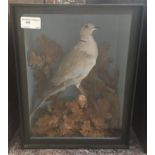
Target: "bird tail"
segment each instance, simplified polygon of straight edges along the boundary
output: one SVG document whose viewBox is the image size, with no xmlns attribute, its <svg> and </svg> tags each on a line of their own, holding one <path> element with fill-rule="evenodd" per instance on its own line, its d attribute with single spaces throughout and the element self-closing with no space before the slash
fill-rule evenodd
<svg viewBox="0 0 155 155">
<path fill-rule="evenodd" d="M 43 105 L 44 105 L 44 104 L 49 98 L 58 93 L 66 89 L 65 88 L 65 87 L 61 85 L 60 86 L 56 86 L 56 87 L 50 90 L 46 91 L 46 93 L 44 93 L 44 97 L 42 101 L 40 103 L 35 109 L 34 107 L 34 111 L 33 109 L 30 115 L 31 118 L 37 110 Z"/>
</svg>

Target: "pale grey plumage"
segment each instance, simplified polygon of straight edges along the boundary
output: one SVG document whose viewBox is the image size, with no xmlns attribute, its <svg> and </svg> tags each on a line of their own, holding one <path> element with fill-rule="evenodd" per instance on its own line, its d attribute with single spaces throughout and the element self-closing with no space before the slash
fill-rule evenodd
<svg viewBox="0 0 155 155">
<path fill-rule="evenodd" d="M 58 69 L 58 70 L 54 76 L 51 81 L 53 83 L 54 87 L 55 88 L 52 88 L 47 92 L 45 97 L 41 103 L 40 105 L 41 105 L 50 97 L 64 90 L 68 87 L 72 85 L 75 85 L 79 90 L 80 85 L 82 81 L 89 73 L 93 67 L 96 63 L 96 61 L 98 54 L 98 50 L 97 45 L 92 35 L 93 31 L 96 30 L 95 26 L 92 24 L 86 24 L 81 28 L 80 35 L 80 40 L 74 47 L 71 52 L 69 52 L 63 60 Z"/>
</svg>

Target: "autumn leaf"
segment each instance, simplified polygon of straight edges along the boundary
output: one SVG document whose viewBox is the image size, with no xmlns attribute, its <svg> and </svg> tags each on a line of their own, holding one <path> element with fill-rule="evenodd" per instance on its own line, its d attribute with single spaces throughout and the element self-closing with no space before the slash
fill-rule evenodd
<svg viewBox="0 0 155 155">
<path fill-rule="evenodd" d="M 87 107 L 87 100 L 86 96 L 82 95 L 79 95 L 77 101 L 78 99 L 78 101 L 80 108 L 84 108 Z"/>
<path fill-rule="evenodd" d="M 80 114 L 82 112 L 77 102 L 75 101 L 70 101 L 72 102 L 68 102 L 66 105 L 66 106 L 72 113 L 76 114 Z"/>
<path fill-rule="evenodd" d="M 105 124 L 104 121 L 104 117 L 103 119 L 100 115 L 100 117 L 96 115 L 92 115 L 94 116 L 91 118 L 91 120 L 94 125 L 96 129 L 103 129 Z"/>
<path fill-rule="evenodd" d="M 81 127 L 80 133 L 84 136 L 89 136 L 93 129 L 92 128 L 91 123 L 90 125 L 90 120 L 85 120 L 87 121 L 84 121 Z"/>
<path fill-rule="evenodd" d="M 39 65 L 43 63 L 42 58 L 38 55 L 37 55 L 35 50 L 30 50 L 28 53 L 28 61 L 29 65 Z"/>
<path fill-rule="evenodd" d="M 71 134 L 73 131 L 74 133 L 75 124 L 74 119 L 73 121 L 72 117 L 65 115 L 64 115 L 62 124 L 60 126 L 60 135 L 64 135 Z"/>
<path fill-rule="evenodd" d="M 45 62 L 48 64 L 50 64 L 54 61 L 59 57 L 60 57 L 61 52 L 61 48 L 60 47 L 55 41 L 51 40 L 50 40 L 45 36 L 43 35 L 37 39 L 38 43 L 41 48 L 42 52 L 42 54 L 44 57 Z"/>
</svg>

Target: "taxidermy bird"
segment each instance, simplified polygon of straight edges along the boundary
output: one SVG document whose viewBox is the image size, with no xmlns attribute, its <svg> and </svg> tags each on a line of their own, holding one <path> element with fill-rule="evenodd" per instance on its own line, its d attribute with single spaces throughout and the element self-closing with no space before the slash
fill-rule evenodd
<svg viewBox="0 0 155 155">
<path fill-rule="evenodd" d="M 96 63 L 97 58 L 98 54 L 98 48 L 96 42 L 93 37 L 92 35 L 93 31 L 97 29 L 94 25 L 89 23 L 83 26 L 82 27 L 80 33 L 80 40 L 66 56 L 62 61 L 56 73 L 51 80 L 51 82 L 53 85 L 49 90 L 45 92 L 45 96 L 43 100 L 39 106 L 43 105 L 45 101 L 49 99 L 52 96 L 60 92 L 65 90 L 68 87 L 72 85 L 74 85 L 79 89 L 81 93 L 84 93 L 83 88 L 82 90 L 81 84 L 82 80 L 87 77 L 87 76 Z"/>
</svg>

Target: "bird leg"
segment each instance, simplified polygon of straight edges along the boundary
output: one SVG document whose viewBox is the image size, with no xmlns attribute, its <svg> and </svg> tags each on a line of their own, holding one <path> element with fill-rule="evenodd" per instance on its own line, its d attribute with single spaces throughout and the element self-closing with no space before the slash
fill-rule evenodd
<svg viewBox="0 0 155 155">
<path fill-rule="evenodd" d="M 86 96 L 86 92 L 83 87 L 79 84 L 78 84 L 75 86 L 79 89 L 80 93 L 84 95 L 85 96 Z"/>
</svg>

